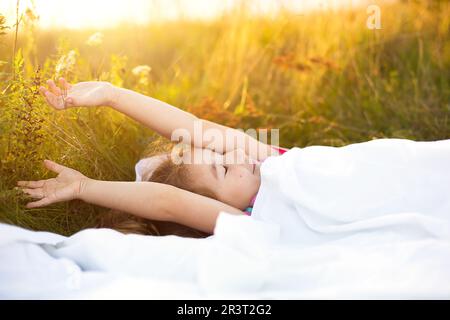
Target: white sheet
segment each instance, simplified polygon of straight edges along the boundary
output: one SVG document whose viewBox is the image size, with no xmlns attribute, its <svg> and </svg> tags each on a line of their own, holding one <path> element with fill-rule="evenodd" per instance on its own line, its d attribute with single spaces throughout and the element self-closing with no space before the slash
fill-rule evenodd
<svg viewBox="0 0 450 320">
<path fill-rule="evenodd" d="M 281 237 L 283 241 L 308 246 L 337 241 L 351 245 L 409 240 L 418 240 L 428 238 L 450 239 L 450 140 L 427 142 L 419 142 L 403 139 L 380 139 L 341 147 L 314 146 L 303 148 L 293 148 L 281 156 L 268 158 L 261 166 L 262 182 L 253 209 L 252 216 L 256 219 L 281 225 Z"/>
<path fill-rule="evenodd" d="M 112 299 L 121 298 L 154 299 L 215 299 L 259 299 L 298 298 L 347 299 L 382 298 L 449 299 L 450 295 L 449 180 L 450 140 L 433 143 L 415 143 L 391 140 L 377 141 L 340 148 L 312 147 L 289 151 L 281 156 L 267 159 L 261 168 L 263 175 L 261 189 L 256 200 L 252 218 L 220 212 L 214 236 L 204 239 L 190 239 L 173 236 L 159 237 L 121 234 L 109 229 L 88 229 L 69 237 L 30 231 L 0 223 L 0 298 Z"/>
</svg>

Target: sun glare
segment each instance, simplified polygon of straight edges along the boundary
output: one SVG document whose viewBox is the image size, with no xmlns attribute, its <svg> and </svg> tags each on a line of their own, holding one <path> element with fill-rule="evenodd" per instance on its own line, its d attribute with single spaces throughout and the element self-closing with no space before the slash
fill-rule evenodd
<svg viewBox="0 0 450 320">
<path fill-rule="evenodd" d="M 83 28 L 87 27 L 100 28 L 113 26 L 122 22 L 131 22 L 141 24 L 163 20 L 170 20 L 182 18 L 196 18 L 207 19 L 212 18 L 239 3 L 246 3 L 254 12 L 263 13 L 269 13 L 274 12 L 281 7 L 300 12 L 315 9 L 321 9 L 334 8 L 340 6 L 352 6 L 360 4 L 366 0 L 260 0 L 256 1 L 228 0 L 107 0 L 20 0 L 20 12 L 24 12 L 26 8 L 33 8 L 39 18 L 39 26 L 43 28 Z M 0 12 L 6 16 L 9 24 L 14 24 L 17 0 L 1 0 L 0 5 Z"/>
</svg>

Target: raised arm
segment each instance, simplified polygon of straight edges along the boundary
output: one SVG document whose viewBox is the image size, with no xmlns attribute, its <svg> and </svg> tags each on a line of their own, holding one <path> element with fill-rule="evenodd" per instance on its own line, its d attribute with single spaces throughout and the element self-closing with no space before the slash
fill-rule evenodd
<svg viewBox="0 0 450 320">
<path fill-rule="evenodd" d="M 203 148 L 208 148 L 222 154 L 238 148 L 245 150 L 251 158 L 261 161 L 271 155 L 279 154 L 268 145 L 239 130 L 198 118 L 194 115 L 161 101 L 127 89 L 115 87 L 109 83 L 93 81 L 89 82 L 82 82 L 72 85 L 61 78 L 59 87 L 51 80 L 47 81 L 49 90 L 41 86 L 41 92 L 46 98 L 48 103 L 57 109 L 80 106 L 109 106 L 154 130 L 164 137 L 171 139 L 177 130 L 186 133 L 191 141 L 185 141 L 196 147 Z"/>
<path fill-rule="evenodd" d="M 200 119 L 194 115 L 171 105 L 151 97 L 146 96 L 128 89 L 113 87 L 111 95 L 110 106 L 116 110 L 127 115 L 159 133 L 161 135 L 172 140 L 172 134 L 177 130 L 181 129 L 187 132 L 191 145 L 201 148 L 208 148 L 219 153 L 223 154 L 238 148 L 245 150 L 248 155 L 252 158 L 261 161 L 272 155 L 278 155 L 278 152 L 273 149 L 268 145 L 258 140 L 242 131 L 222 125 L 206 120 Z"/>
<path fill-rule="evenodd" d="M 179 223 L 209 233 L 213 233 L 217 217 L 220 211 L 225 211 L 232 214 L 243 214 L 240 210 L 215 200 L 168 185 L 151 182 L 135 182 L 103 181 L 91 179 L 74 170 L 51 161 L 46 160 L 44 164 L 48 169 L 58 173 L 58 177 L 45 180 L 35 181 L 19 181 L 18 185 L 22 187 L 24 192 L 38 200 L 27 204 L 28 208 L 44 207 L 53 203 L 78 199 L 89 203 L 122 211 L 141 217 L 153 220 L 170 221 Z"/>
</svg>

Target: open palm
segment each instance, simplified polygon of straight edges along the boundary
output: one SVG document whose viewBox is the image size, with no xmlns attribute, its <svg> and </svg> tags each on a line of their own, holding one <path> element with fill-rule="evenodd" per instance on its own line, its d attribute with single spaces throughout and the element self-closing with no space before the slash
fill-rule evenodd
<svg viewBox="0 0 450 320">
<path fill-rule="evenodd" d="M 46 168 L 59 174 L 56 178 L 51 178 L 46 180 L 32 181 L 18 181 L 17 185 L 21 187 L 23 192 L 35 199 L 40 199 L 37 201 L 31 202 L 27 204 L 26 208 L 32 208 L 46 206 L 53 203 L 72 200 L 77 198 L 80 193 L 82 183 L 87 177 L 75 170 L 61 165 L 49 160 L 44 160 L 44 164 Z"/>
<path fill-rule="evenodd" d="M 41 86 L 40 89 L 41 94 L 46 98 L 47 103 L 56 109 L 61 110 L 69 107 L 88 106 L 98 106 L 105 105 L 108 101 L 112 87 L 112 86 L 109 82 L 95 81 L 81 82 L 71 85 L 64 78 L 60 78 L 59 81 L 60 86 L 58 87 L 53 80 L 47 80 L 48 88 Z"/>
</svg>

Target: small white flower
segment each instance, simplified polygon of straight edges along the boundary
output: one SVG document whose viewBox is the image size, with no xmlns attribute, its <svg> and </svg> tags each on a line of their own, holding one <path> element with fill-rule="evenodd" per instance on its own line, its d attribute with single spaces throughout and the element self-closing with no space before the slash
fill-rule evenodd
<svg viewBox="0 0 450 320">
<path fill-rule="evenodd" d="M 75 50 L 70 50 L 67 55 L 66 58 L 66 63 L 68 67 L 73 67 L 75 65 L 76 59 L 76 54 Z"/>
<path fill-rule="evenodd" d="M 92 34 L 86 42 L 87 45 L 92 46 L 97 46 L 101 44 L 102 44 L 104 35 L 100 32 L 95 32 L 97 33 Z"/>
<path fill-rule="evenodd" d="M 132 69 L 132 73 L 136 76 L 142 77 L 146 76 L 150 73 L 151 69 L 151 67 L 147 65 L 139 65 Z"/>
<path fill-rule="evenodd" d="M 56 65 L 55 70 L 57 74 L 58 75 L 59 75 L 65 71 L 71 71 L 76 62 L 76 54 L 75 50 L 71 50 L 65 55 L 61 56 Z"/>
</svg>

